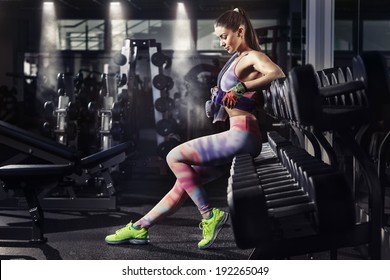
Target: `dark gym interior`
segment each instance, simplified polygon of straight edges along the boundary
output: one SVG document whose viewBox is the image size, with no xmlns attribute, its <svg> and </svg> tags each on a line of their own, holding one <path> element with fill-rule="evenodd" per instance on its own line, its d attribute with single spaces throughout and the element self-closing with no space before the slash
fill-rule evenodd
<svg viewBox="0 0 390 280">
<path fill-rule="evenodd" d="M 0 0 L 0 259 L 54 260 L 203 259 L 223 260 L 228 259 L 336 259 L 345 260 L 390 259 L 390 2 L 385 0 L 183 0 L 76 0 Z M 238 7 L 247 10 L 263 50 L 285 72 L 286 78 L 273 81 L 269 88 L 257 91 L 263 98 L 256 111 L 263 137 L 263 149 L 259 156 L 242 155 L 235 157 L 228 174 L 204 186 L 213 205 L 230 213 L 230 218 L 211 248 L 199 251 L 197 244 L 201 238 L 200 215 L 190 198 L 179 211 L 150 229 L 151 243 L 146 246 L 109 246 L 103 241 L 106 235 L 144 215 L 172 188 L 175 178 L 165 161 L 168 152 L 181 143 L 201 136 L 226 131 L 230 123 L 214 123 L 206 117 L 204 104 L 210 97 L 210 88 L 216 85 L 217 75 L 230 56 L 220 45 L 214 33 L 214 21 L 222 12 Z"/>
</svg>

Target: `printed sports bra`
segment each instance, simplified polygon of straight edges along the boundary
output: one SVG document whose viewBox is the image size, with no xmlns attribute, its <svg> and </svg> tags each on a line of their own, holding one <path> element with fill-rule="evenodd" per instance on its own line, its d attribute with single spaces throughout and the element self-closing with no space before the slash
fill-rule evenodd
<svg viewBox="0 0 390 280">
<path fill-rule="evenodd" d="M 219 90 L 213 93 L 214 97 L 214 102 L 222 106 L 222 100 L 227 91 L 228 91 L 238 83 L 241 82 L 236 75 L 235 72 L 236 67 L 241 58 L 235 62 L 232 61 L 238 56 L 237 52 L 226 64 L 224 68 L 222 69 L 218 78 L 218 88 Z M 256 92 L 251 92 L 250 97 L 244 96 L 239 99 L 235 107 L 237 109 L 249 112 L 251 112 L 255 109 L 256 105 L 256 101 L 252 98 Z"/>
</svg>

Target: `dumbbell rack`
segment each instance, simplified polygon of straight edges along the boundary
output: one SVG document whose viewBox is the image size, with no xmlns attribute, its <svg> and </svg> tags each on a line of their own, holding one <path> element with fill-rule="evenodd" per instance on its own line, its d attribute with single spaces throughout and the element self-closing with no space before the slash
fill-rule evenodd
<svg viewBox="0 0 390 280">
<path fill-rule="evenodd" d="M 100 119 L 100 130 L 99 132 L 101 141 L 101 150 L 109 149 L 113 145 L 112 141 L 113 141 L 112 133 L 111 129 L 113 124 L 113 109 L 114 105 L 117 101 L 117 91 L 116 82 L 115 76 L 105 73 L 102 76 L 102 84 L 101 95 L 102 107 L 98 111 Z M 114 137 L 117 139 L 118 137 Z"/>
<path fill-rule="evenodd" d="M 249 155 L 240 155 L 235 157 L 233 161 L 228 182 L 228 200 L 231 207 L 232 220 L 233 224 L 242 220 L 244 213 L 240 211 L 252 211 L 256 212 L 256 222 L 261 223 L 258 234 L 249 238 L 241 235 L 243 231 L 249 233 L 248 229 L 242 228 L 234 227 L 235 238 L 238 246 L 242 248 L 251 247 L 249 244 L 251 239 L 260 240 L 264 238 L 269 239 L 285 237 L 289 238 L 303 236 L 316 233 L 316 206 L 308 191 L 304 189 L 282 164 L 272 149 L 268 144 L 263 144 L 262 153 L 259 157 L 253 158 Z M 247 200 L 248 207 L 242 208 L 240 201 L 237 197 L 238 190 L 244 193 L 249 191 L 257 201 L 253 203 Z M 253 208 L 254 204 L 258 207 Z"/>
<path fill-rule="evenodd" d="M 168 65 L 169 61 L 168 57 L 162 53 L 160 44 L 156 50 L 150 49 L 149 50 L 151 65 L 152 84 L 153 98 L 155 121 L 156 125 L 157 153 L 160 159 L 164 160 L 170 150 L 179 144 L 179 137 L 175 135 L 178 125 L 176 120 L 171 114 L 174 107 L 175 106 L 174 101 L 169 95 L 169 90 L 173 88 L 174 83 L 171 77 L 164 75 L 163 70 L 165 65 Z"/>
<path fill-rule="evenodd" d="M 67 126 L 66 121 L 67 109 L 69 101 L 69 97 L 64 95 L 65 96 L 59 96 L 58 101 L 58 107 L 54 110 L 55 116 L 56 114 L 57 123 L 56 130 L 55 128 L 54 132 L 56 136 L 56 141 L 61 144 L 66 145 L 68 144 L 68 142 L 66 130 Z"/>
<path fill-rule="evenodd" d="M 111 129 L 112 113 L 111 109 L 113 104 L 113 98 L 109 96 L 105 96 L 103 100 L 103 106 L 99 111 L 99 112 L 101 119 L 100 131 L 99 132 L 101 136 L 101 148 L 104 150 L 110 148 L 112 145 Z"/>
<path fill-rule="evenodd" d="M 345 172 L 348 178 L 353 177 L 351 190 L 354 195 L 354 201 L 358 215 L 357 222 L 360 228 L 352 230 L 353 234 L 366 234 L 365 243 L 369 251 L 368 257 L 376 259 L 383 257 L 383 243 L 386 251 L 386 241 L 382 236 L 387 236 L 383 226 L 386 222 L 386 215 L 384 211 L 384 197 L 388 182 L 384 176 L 384 165 L 388 159 L 382 158 L 389 149 L 389 141 L 386 136 L 378 149 L 380 167 L 376 169 L 375 164 L 369 155 L 362 139 L 386 122 L 390 100 L 390 79 L 389 70 L 382 54 L 378 52 L 365 52 L 352 59 L 352 72 L 349 68 L 341 69 L 336 68 L 316 71 L 311 64 L 293 68 L 282 82 L 278 81 L 272 82 L 270 89 L 267 93 L 267 109 L 269 114 L 280 121 L 288 125 L 297 132 L 311 134 L 316 145 L 326 147 L 325 153 L 334 158 L 338 155 L 334 145 L 340 145 L 339 153 L 353 158 L 352 170 L 339 166 L 336 159 L 331 163 Z M 328 144 L 322 134 L 330 131 L 334 137 Z M 323 156 L 323 150 L 316 156 Z M 356 181 L 356 175 L 363 180 Z M 362 229 L 366 225 L 366 230 Z"/>
<path fill-rule="evenodd" d="M 44 130 L 49 137 L 53 133 L 57 142 L 64 145 L 69 145 L 71 141 L 75 140 L 77 136 L 77 125 L 74 120 L 77 119 L 78 110 L 75 103 L 73 99 L 74 94 L 69 84 L 72 83 L 72 76 L 63 73 L 59 73 L 57 77 L 58 88 L 57 92 L 58 96 L 57 106 L 54 105 L 52 101 L 45 102 L 44 107 L 45 116 L 47 120 L 43 125 Z M 55 125 L 51 124 L 53 116 L 55 120 Z"/>
<path fill-rule="evenodd" d="M 241 178 L 254 178 L 243 182 L 230 179 L 228 187 L 228 202 L 231 214 L 233 230 L 237 245 L 242 249 L 254 248 L 250 258 L 255 259 L 283 258 L 329 250 L 331 258 L 337 258 L 337 248 L 350 247 L 372 242 L 368 235 L 372 228 L 368 221 L 355 223 L 355 210 L 351 192 L 343 174 L 306 153 L 303 149 L 295 147 L 275 133 L 269 133 L 268 138 L 270 143 L 264 144 L 264 152 L 258 157 L 253 159 L 248 155 L 237 156 L 231 171 L 232 176 L 237 172 L 242 174 L 244 170 L 251 170 L 255 175 L 247 174 Z M 268 182 L 261 182 L 267 171 L 274 175 L 272 185 Z M 288 171 L 293 179 L 286 183 L 286 173 L 282 176 L 276 174 Z M 371 253 L 376 259 L 381 248 L 372 247 Z M 254 177 L 258 176 L 257 183 Z"/>
<path fill-rule="evenodd" d="M 126 39 L 121 52 L 126 58 L 127 63 L 120 67 L 121 73 L 126 73 L 128 76 L 128 84 L 122 88 L 122 91 L 128 91 L 130 98 L 130 102 L 132 102 L 131 97 L 132 96 L 136 69 L 137 58 L 138 54 L 141 50 L 146 50 L 148 54 L 150 65 L 150 76 L 152 83 L 151 87 L 152 89 L 152 100 L 154 105 L 154 120 L 156 128 L 156 133 L 155 133 L 157 148 L 156 150 L 157 156 L 150 160 L 140 161 L 140 165 L 145 165 L 146 161 L 148 165 L 157 165 L 152 167 L 159 167 L 161 175 L 166 173 L 165 156 L 161 155 L 163 152 L 168 153 L 174 146 L 178 144 L 178 141 L 170 141 L 169 135 L 173 132 L 174 128 L 177 124 L 175 120 L 168 115 L 167 113 L 173 104 L 172 100 L 167 95 L 167 91 L 174 86 L 171 78 L 163 74 L 163 66 L 167 64 L 167 57 L 161 52 L 161 44 L 152 39 L 144 40 L 134 40 Z M 138 161 L 134 159 L 133 164 L 138 166 Z"/>
</svg>

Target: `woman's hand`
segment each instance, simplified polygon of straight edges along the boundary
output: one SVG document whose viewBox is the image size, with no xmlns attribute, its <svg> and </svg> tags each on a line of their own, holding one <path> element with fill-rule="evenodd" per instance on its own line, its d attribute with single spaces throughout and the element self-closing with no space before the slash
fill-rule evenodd
<svg viewBox="0 0 390 280">
<path fill-rule="evenodd" d="M 244 84 L 240 82 L 227 92 L 226 93 L 222 100 L 222 102 L 226 108 L 233 109 L 236 105 L 238 101 L 243 95 L 247 90 Z"/>
</svg>

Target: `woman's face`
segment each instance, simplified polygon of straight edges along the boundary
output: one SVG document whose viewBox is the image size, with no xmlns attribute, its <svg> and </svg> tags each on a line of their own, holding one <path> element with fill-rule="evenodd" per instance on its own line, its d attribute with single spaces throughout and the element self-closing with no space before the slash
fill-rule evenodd
<svg viewBox="0 0 390 280">
<path fill-rule="evenodd" d="M 222 47 L 230 54 L 234 53 L 238 48 L 241 42 L 241 40 L 239 36 L 239 31 L 234 32 L 230 29 L 225 28 L 220 26 L 216 26 L 218 27 L 215 27 L 215 35 L 219 38 L 220 44 L 221 48 Z"/>
</svg>

